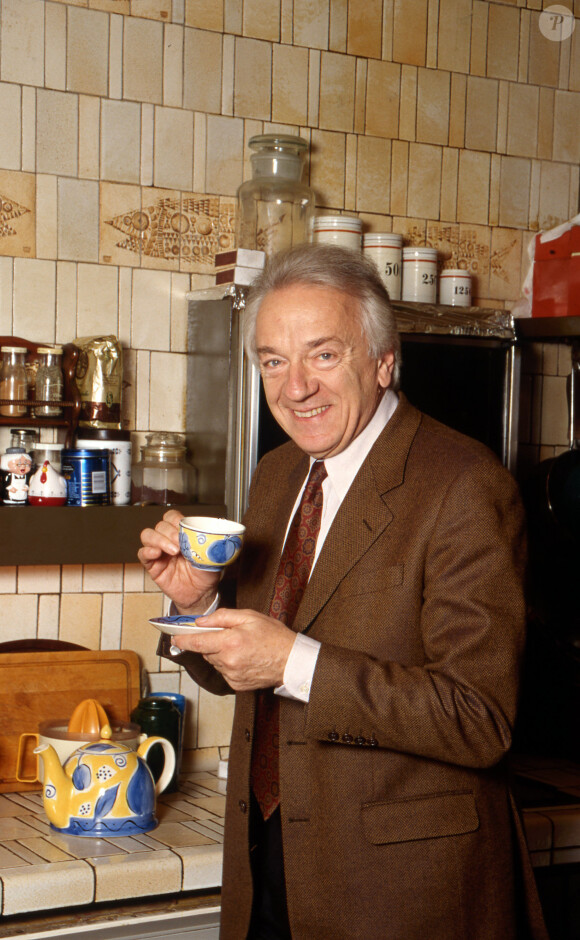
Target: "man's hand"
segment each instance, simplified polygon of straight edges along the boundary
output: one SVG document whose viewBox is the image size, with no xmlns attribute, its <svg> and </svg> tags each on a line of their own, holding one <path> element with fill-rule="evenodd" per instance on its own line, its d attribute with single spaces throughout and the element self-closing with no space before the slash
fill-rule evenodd
<svg viewBox="0 0 580 940">
<path fill-rule="evenodd" d="M 179 522 L 183 515 L 176 510 L 168 510 L 154 529 L 146 529 L 141 532 L 142 547 L 138 550 L 138 558 L 151 577 L 160 588 L 175 604 L 180 613 L 201 613 L 209 607 L 216 594 L 221 574 L 195 569 L 181 554 L 179 547 Z"/>
<path fill-rule="evenodd" d="M 285 666 L 296 636 L 294 632 L 278 620 L 251 610 L 238 610 L 221 608 L 207 616 L 198 618 L 197 627 L 224 627 L 222 631 L 176 636 L 172 637 L 172 644 L 182 650 L 188 650 L 199 653 L 220 672 L 234 691 L 248 691 L 282 685 Z"/>
</svg>

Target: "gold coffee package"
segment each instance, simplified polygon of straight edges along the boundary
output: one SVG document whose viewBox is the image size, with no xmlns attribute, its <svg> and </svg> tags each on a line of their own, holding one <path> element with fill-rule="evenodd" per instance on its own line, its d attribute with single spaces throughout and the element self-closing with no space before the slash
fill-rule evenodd
<svg viewBox="0 0 580 940">
<path fill-rule="evenodd" d="M 78 426 L 108 429 L 117 429 L 121 427 L 121 401 L 123 373 L 122 348 L 118 339 L 113 335 L 76 338 L 75 343 L 79 350 L 79 355 L 76 367 L 75 378 L 81 401 L 81 408 Z"/>
</svg>

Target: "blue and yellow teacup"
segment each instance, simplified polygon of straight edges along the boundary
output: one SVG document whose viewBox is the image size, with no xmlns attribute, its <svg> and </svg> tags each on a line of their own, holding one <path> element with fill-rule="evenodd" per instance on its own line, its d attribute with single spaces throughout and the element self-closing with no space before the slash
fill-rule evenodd
<svg viewBox="0 0 580 940">
<path fill-rule="evenodd" d="M 181 518 L 179 525 L 179 544 L 182 555 L 196 568 L 210 571 L 222 569 L 236 560 L 241 551 L 245 530 L 245 526 L 234 521 L 222 518 L 202 517 L 193 516 Z"/>
</svg>

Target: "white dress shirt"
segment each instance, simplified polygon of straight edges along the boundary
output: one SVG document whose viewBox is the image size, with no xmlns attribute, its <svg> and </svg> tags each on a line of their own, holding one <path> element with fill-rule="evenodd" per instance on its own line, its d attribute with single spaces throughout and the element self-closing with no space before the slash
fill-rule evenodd
<svg viewBox="0 0 580 940">
<path fill-rule="evenodd" d="M 387 389 L 370 421 L 345 450 L 324 460 L 327 476 L 322 484 L 323 500 L 321 523 L 311 570 L 311 574 L 330 528 L 341 504 L 362 464 L 376 440 L 392 416 L 398 404 L 398 397 L 394 391 Z M 274 690 L 276 694 L 308 702 L 311 684 L 321 643 L 305 634 L 298 633 L 286 664 L 283 684 Z M 308 474 L 290 515 L 287 532 L 299 504 Z M 310 468 L 314 461 L 311 457 Z"/>
</svg>

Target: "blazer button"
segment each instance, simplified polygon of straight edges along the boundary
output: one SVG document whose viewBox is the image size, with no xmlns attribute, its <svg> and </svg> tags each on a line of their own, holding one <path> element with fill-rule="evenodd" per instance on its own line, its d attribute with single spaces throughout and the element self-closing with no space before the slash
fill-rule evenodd
<svg viewBox="0 0 580 940">
<path fill-rule="evenodd" d="M 368 743 L 371 747 L 375 747 L 378 746 L 378 742 L 373 735 L 369 740 Z"/>
<path fill-rule="evenodd" d="M 338 732 L 334 731 L 328 732 L 328 736 L 329 740 L 334 741 L 332 742 L 338 741 L 340 736 L 339 736 Z"/>
<path fill-rule="evenodd" d="M 248 742 L 250 742 L 251 738 L 251 734 L 249 730 L 247 728 L 244 733 L 245 740 Z"/>
<path fill-rule="evenodd" d="M 360 746 L 366 744 L 366 739 L 361 735 L 360 735 L 355 739 L 355 743 Z"/>
<path fill-rule="evenodd" d="M 345 733 L 342 737 L 342 741 L 345 743 L 352 743 L 354 739 L 352 735 L 348 733 Z"/>
<path fill-rule="evenodd" d="M 239 800 L 239 806 L 240 810 L 243 814 L 247 812 L 247 802 L 243 800 Z"/>
</svg>

